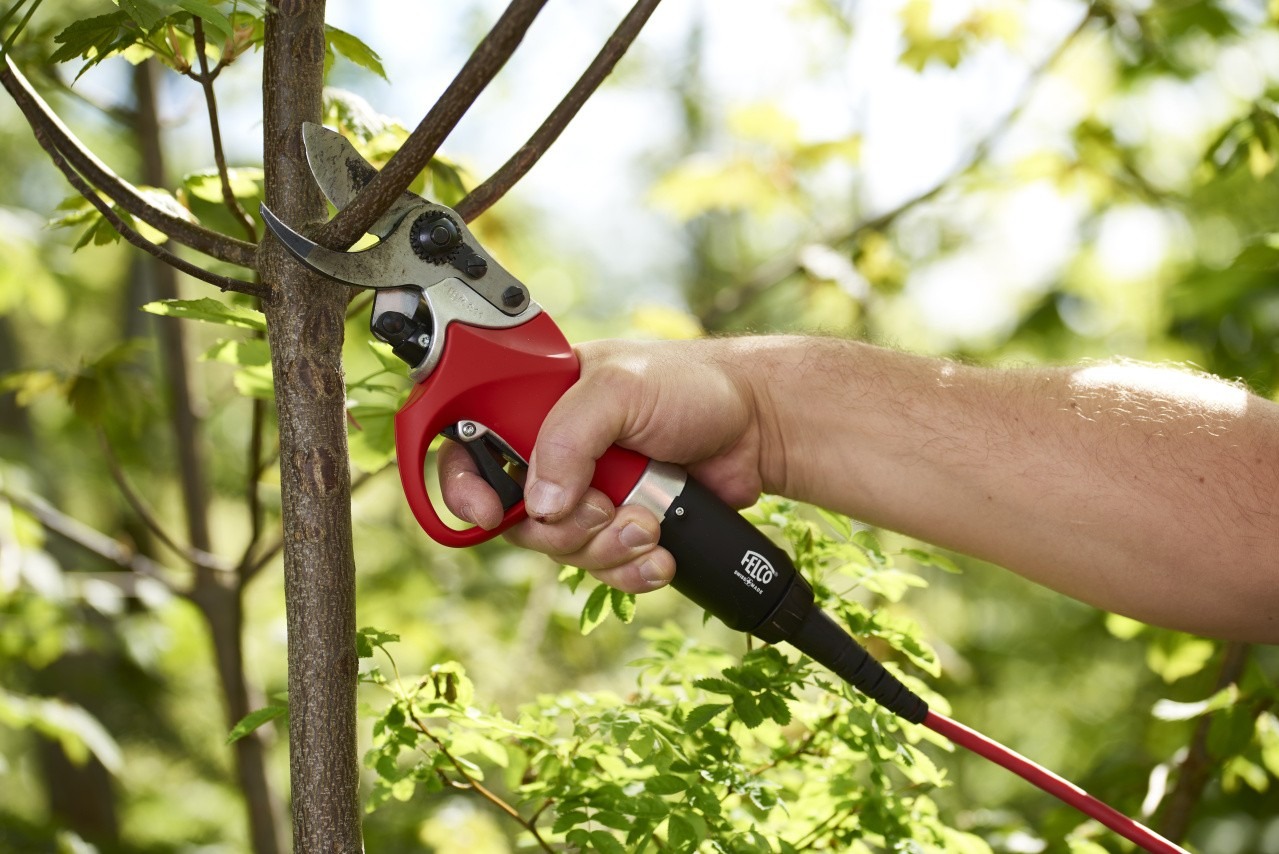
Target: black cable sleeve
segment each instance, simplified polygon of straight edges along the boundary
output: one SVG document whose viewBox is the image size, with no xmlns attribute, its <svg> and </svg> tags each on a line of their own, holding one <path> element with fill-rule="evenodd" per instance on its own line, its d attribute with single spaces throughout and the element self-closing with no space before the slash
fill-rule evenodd
<svg viewBox="0 0 1279 854">
<path fill-rule="evenodd" d="M 876 660 L 827 614 L 814 606 L 807 613 L 797 629 L 787 640 L 796 648 L 824 666 L 891 712 L 913 723 L 922 724 L 929 710 L 926 702 L 908 688 Z"/>
</svg>

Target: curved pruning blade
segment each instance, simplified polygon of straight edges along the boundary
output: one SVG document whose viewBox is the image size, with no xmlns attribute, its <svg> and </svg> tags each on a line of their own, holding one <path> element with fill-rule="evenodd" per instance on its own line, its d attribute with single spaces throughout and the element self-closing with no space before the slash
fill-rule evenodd
<svg viewBox="0 0 1279 854">
<path fill-rule="evenodd" d="M 302 127 L 304 146 L 309 166 L 318 185 L 328 200 L 339 210 L 343 210 L 378 171 L 359 154 L 349 140 L 337 132 L 312 122 L 304 122 Z M 425 201 L 420 197 L 406 191 L 368 230 L 384 240 L 412 209 Z"/>
</svg>

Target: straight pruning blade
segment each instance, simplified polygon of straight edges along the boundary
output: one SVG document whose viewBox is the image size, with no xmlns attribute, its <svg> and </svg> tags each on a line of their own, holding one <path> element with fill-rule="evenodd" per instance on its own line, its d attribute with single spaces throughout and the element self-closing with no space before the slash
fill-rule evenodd
<svg viewBox="0 0 1279 854">
<path fill-rule="evenodd" d="M 345 208 L 365 185 L 377 174 L 377 170 L 362 157 L 343 135 L 317 124 L 306 121 L 303 125 L 303 140 L 309 166 L 318 185 L 328 200 L 339 210 Z M 387 238 L 404 217 L 414 208 L 422 204 L 422 198 L 407 191 L 367 230 L 381 239 Z"/>
</svg>

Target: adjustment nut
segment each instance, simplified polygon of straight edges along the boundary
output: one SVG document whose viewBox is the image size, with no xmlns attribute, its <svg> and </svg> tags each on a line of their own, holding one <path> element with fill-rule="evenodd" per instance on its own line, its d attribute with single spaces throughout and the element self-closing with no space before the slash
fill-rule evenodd
<svg viewBox="0 0 1279 854">
<path fill-rule="evenodd" d="M 462 242 L 462 233 L 458 226 L 447 215 L 437 212 L 426 212 L 419 216 L 410 230 L 410 243 L 413 250 L 422 260 L 435 261 L 446 260 Z"/>
</svg>

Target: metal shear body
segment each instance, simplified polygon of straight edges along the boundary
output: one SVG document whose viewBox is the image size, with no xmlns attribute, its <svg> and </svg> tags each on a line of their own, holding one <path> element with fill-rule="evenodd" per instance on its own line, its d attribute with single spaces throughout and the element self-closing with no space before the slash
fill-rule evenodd
<svg viewBox="0 0 1279 854">
<path fill-rule="evenodd" d="M 529 295 L 528 288 L 492 259 L 454 210 L 406 192 L 370 229 L 380 242 L 359 252 L 330 251 L 294 230 L 263 205 L 262 215 L 269 229 L 303 264 L 341 283 L 376 291 L 369 324 L 373 336 L 391 345 L 394 353 L 406 362 L 417 385 L 395 418 L 398 465 L 408 502 L 420 524 L 434 540 L 461 547 L 489 539 L 525 517 L 522 489 L 505 467 L 525 467 L 544 416 L 580 374 L 576 356 L 556 324 Z M 463 443 L 483 478 L 499 493 L 507 513 L 495 530 L 453 528 L 443 521 L 426 488 L 428 450 L 437 434 Z M 312 172 L 328 199 L 341 210 L 376 172 L 344 137 L 319 125 L 304 125 L 304 142 Z M 648 459 L 615 446 L 598 461 L 594 485 L 620 505 L 643 477 Z"/>
</svg>

